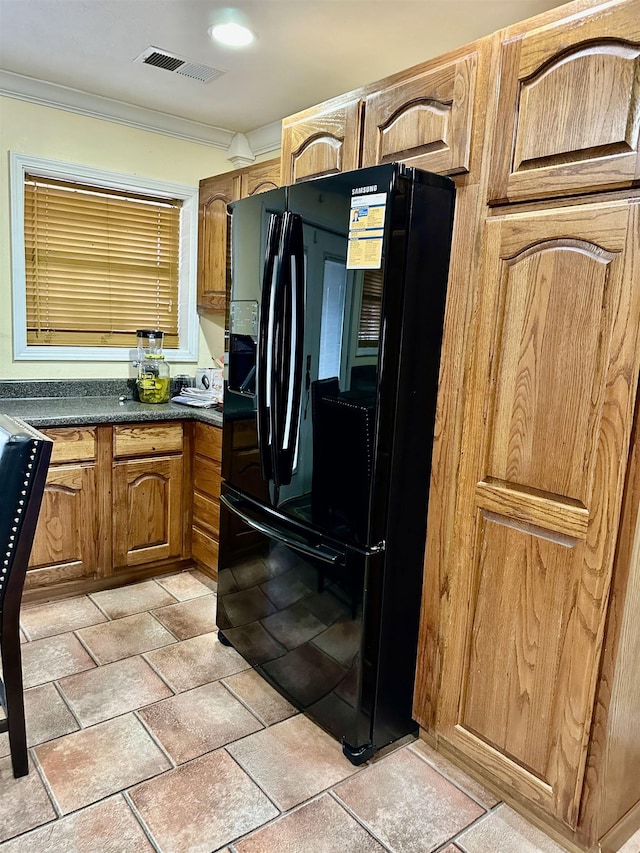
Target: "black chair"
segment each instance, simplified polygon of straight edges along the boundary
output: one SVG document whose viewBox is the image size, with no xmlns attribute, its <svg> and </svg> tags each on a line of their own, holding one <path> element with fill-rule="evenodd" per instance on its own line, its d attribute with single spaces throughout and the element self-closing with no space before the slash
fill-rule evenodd
<svg viewBox="0 0 640 853">
<path fill-rule="evenodd" d="M 0 653 L 2 664 L 2 678 L 0 682 L 0 701 L 7 717 L 0 722 L 0 732 L 8 732 L 13 771 L 15 778 L 28 774 L 28 762 L 25 721 L 19 621 L 22 592 L 44 490 L 53 441 L 20 420 L 0 414 L 0 547 L 2 551 L 2 561 L 0 567 Z"/>
</svg>

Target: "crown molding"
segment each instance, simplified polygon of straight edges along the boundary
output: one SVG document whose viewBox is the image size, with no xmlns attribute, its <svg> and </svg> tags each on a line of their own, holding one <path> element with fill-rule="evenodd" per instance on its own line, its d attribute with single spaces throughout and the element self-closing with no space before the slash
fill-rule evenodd
<svg viewBox="0 0 640 853">
<path fill-rule="evenodd" d="M 246 133 L 251 149 L 256 156 L 267 153 L 274 152 L 279 152 L 281 145 L 282 121 L 277 121 Z"/>
<path fill-rule="evenodd" d="M 235 131 L 208 125 L 146 108 L 99 96 L 0 69 L 0 95 L 30 102 L 124 125 L 214 147 L 227 151 L 235 135 Z M 280 148 L 280 122 L 246 133 L 252 152 L 256 155 Z M 253 145 L 255 137 L 257 148 Z"/>
</svg>

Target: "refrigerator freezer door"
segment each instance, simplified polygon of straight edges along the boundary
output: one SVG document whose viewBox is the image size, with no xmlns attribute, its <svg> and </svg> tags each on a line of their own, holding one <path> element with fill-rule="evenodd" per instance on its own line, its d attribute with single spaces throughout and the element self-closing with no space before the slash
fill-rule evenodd
<svg viewBox="0 0 640 853">
<path fill-rule="evenodd" d="M 276 540 L 308 557 L 336 566 L 345 563 L 345 552 L 335 545 L 321 542 L 318 537 L 313 535 L 311 531 L 305 531 L 299 528 L 292 530 L 268 518 L 265 513 L 256 512 L 256 505 L 237 495 L 227 493 L 220 496 L 221 505 L 238 516 L 241 520 L 255 531 Z"/>
<path fill-rule="evenodd" d="M 351 553 L 337 543 L 327 542 L 284 519 L 277 520 L 278 511 L 264 510 L 226 487 L 220 511 L 237 515 L 254 530 L 261 532 L 261 542 L 244 555 L 237 555 L 228 566 L 223 557 L 219 571 L 218 592 L 218 625 L 222 641 L 230 644 L 297 708 L 304 711 L 339 739 L 366 749 L 371 739 L 371 716 L 361 708 L 362 644 L 363 636 L 362 607 L 367 557 Z M 370 696 L 365 706 L 369 709 L 374 705 Z"/>
<path fill-rule="evenodd" d="M 386 273 L 390 254 L 402 252 L 409 205 L 406 179 L 400 188 L 396 166 L 385 166 L 311 182 L 271 193 L 234 203 L 232 210 L 233 271 L 232 308 L 253 299 L 260 304 L 258 344 L 230 331 L 229 375 L 251 378 L 229 383 L 224 408 L 224 419 L 236 417 L 238 395 L 252 389 L 262 477 L 269 485 L 271 501 L 280 511 L 346 543 L 365 548 L 380 539 L 380 531 L 370 530 L 369 511 L 376 461 L 376 428 L 385 305 L 382 298 L 385 276 L 390 284 L 387 300 L 402 300 L 402 281 L 392 280 L 399 273 L 398 263 L 391 263 L 392 276 Z M 250 235 L 266 249 L 261 266 L 252 246 L 245 256 L 246 241 Z M 234 360 L 243 359 L 242 369 L 234 370 Z M 230 483 L 242 491 L 241 483 Z"/>
</svg>

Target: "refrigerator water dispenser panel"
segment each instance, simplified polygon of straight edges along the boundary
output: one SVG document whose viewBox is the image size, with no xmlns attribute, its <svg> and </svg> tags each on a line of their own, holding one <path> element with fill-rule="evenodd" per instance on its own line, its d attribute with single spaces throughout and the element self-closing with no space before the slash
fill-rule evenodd
<svg viewBox="0 0 640 853">
<path fill-rule="evenodd" d="M 259 303 L 254 300 L 236 300 L 231 302 L 229 321 L 229 350 L 230 354 L 229 363 L 228 389 L 233 392 L 245 396 L 255 396 L 256 388 L 256 366 L 258 333 L 258 321 Z"/>
</svg>

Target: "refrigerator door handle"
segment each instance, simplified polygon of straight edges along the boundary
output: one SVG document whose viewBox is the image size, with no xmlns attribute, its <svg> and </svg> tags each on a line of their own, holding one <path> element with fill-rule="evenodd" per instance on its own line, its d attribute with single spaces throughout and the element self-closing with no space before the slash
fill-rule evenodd
<svg viewBox="0 0 640 853">
<path fill-rule="evenodd" d="M 344 563 L 346 557 L 343 553 L 324 544 L 315 545 L 283 530 L 268 524 L 256 518 L 244 511 L 230 495 L 220 495 L 220 501 L 225 507 L 253 529 L 272 539 L 276 540 L 297 551 L 325 562 L 335 565 Z"/>
<path fill-rule="evenodd" d="M 268 342 L 268 368 L 270 372 L 270 407 L 269 416 L 272 465 L 272 477 L 275 488 L 279 488 L 281 484 L 280 450 L 282 443 L 283 409 L 283 384 L 286 380 L 283 367 L 287 317 L 285 312 L 286 290 L 283 280 L 288 276 L 287 259 L 287 247 L 290 225 L 289 213 L 285 212 L 282 216 L 272 289 L 271 301 L 272 307 L 272 335 Z"/>
<path fill-rule="evenodd" d="M 292 475 L 297 444 L 302 386 L 304 323 L 304 249 L 302 219 L 298 214 L 290 214 L 288 221 L 288 240 L 286 244 L 288 256 L 288 274 L 287 278 L 288 292 L 285 296 L 286 313 L 288 317 L 285 327 L 288 332 L 289 361 L 287 371 L 287 396 L 280 458 L 281 482 L 289 484 Z"/>
<path fill-rule="evenodd" d="M 258 442 L 261 472 L 263 479 L 268 480 L 273 477 L 271 412 L 273 407 L 272 390 L 272 369 L 274 322 L 274 306 L 275 284 L 278 274 L 277 252 L 282 228 L 282 216 L 275 213 L 270 216 L 267 236 L 260 309 L 259 332 L 259 345 L 257 363 L 256 397 Z"/>
</svg>

